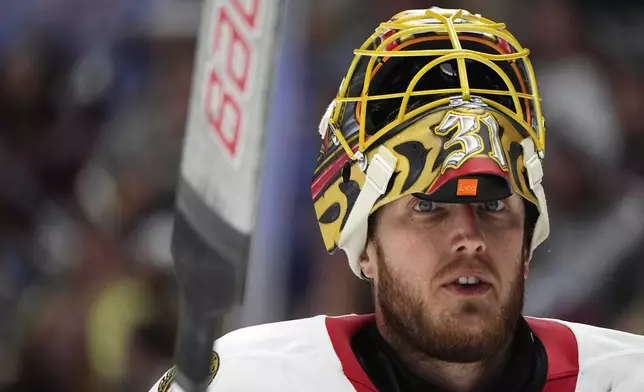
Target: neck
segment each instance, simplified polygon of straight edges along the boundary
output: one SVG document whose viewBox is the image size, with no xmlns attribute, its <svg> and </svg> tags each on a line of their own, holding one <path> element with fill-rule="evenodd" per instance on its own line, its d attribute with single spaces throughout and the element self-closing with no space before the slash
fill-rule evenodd
<svg viewBox="0 0 644 392">
<path fill-rule="evenodd" d="M 378 330 L 383 337 L 396 352 L 407 368 L 415 374 L 437 386 L 458 392 L 472 392 L 500 374 L 506 364 L 510 354 L 512 339 L 509 339 L 501 350 L 482 361 L 471 363 L 455 363 L 442 361 L 415 350 L 402 342 L 382 323 L 378 322 Z"/>
</svg>

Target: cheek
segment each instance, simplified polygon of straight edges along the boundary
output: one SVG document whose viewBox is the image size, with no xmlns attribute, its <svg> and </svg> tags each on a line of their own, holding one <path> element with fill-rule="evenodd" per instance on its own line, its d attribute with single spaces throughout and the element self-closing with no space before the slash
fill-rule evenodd
<svg viewBox="0 0 644 392">
<path fill-rule="evenodd" d="M 487 251 L 491 260 L 495 260 L 497 265 L 498 270 L 503 282 L 507 282 L 506 288 L 515 283 L 516 279 L 525 279 L 523 272 L 523 267 L 525 263 L 525 258 L 523 244 L 523 234 L 521 229 L 506 233 L 504 236 L 498 236 L 488 239 L 487 246 Z"/>
<path fill-rule="evenodd" d="M 514 255 L 520 253 L 523 247 L 523 231 L 519 228 L 512 228 L 500 230 L 498 228 L 494 230 L 488 230 L 485 236 L 486 247 L 489 253 L 497 252 L 500 255 L 505 255 L 509 256 L 510 254 Z"/>
<path fill-rule="evenodd" d="M 390 231 L 389 236 L 385 239 L 381 239 L 382 249 L 390 269 L 402 278 L 409 282 L 418 280 L 427 282 L 434 272 L 440 258 L 440 250 L 437 246 L 437 241 L 431 241 L 430 237 L 432 234 L 426 230 L 413 227 L 413 225 L 407 224 Z"/>
<path fill-rule="evenodd" d="M 523 250 L 524 235 L 523 230 L 523 214 L 512 214 L 514 215 L 500 217 L 497 219 L 481 219 L 480 224 L 480 229 L 486 245 L 487 253 L 492 254 L 494 259 L 507 260 L 516 260 L 516 256 L 521 254 Z M 515 209 L 521 207 L 514 207 Z"/>
</svg>

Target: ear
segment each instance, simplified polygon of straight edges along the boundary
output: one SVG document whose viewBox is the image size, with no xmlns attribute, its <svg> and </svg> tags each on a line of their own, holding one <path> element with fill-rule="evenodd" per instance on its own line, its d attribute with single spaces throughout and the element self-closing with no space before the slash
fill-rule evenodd
<svg viewBox="0 0 644 392">
<path fill-rule="evenodd" d="M 524 279 L 528 279 L 529 275 L 530 267 L 531 256 L 530 255 L 526 255 L 526 257 L 524 261 Z"/>
<path fill-rule="evenodd" d="M 362 253 L 359 258 L 359 261 L 363 275 L 367 278 L 373 281 L 377 278 L 377 258 L 376 246 L 373 241 L 367 240 L 364 251 Z"/>
</svg>

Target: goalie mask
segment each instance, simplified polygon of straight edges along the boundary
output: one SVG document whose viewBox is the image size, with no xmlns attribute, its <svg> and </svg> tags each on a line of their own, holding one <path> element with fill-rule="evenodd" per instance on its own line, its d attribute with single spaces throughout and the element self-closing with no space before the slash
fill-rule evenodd
<svg viewBox="0 0 644 392">
<path fill-rule="evenodd" d="M 530 253 L 548 237 L 549 227 L 544 193 L 541 183 L 545 137 L 537 86 L 528 53 L 506 29 L 504 25 L 464 11 L 433 8 L 402 12 L 378 27 L 373 35 L 358 49 L 336 97 L 325 113 L 319 127 L 322 144 L 312 183 L 312 195 L 316 213 L 326 249 L 331 252 L 341 247 L 346 253 L 353 272 L 361 277 L 359 258 L 366 244 L 368 216 L 380 207 L 410 193 L 436 202 L 465 203 L 493 201 L 518 193 L 538 214 L 530 247 Z"/>
</svg>

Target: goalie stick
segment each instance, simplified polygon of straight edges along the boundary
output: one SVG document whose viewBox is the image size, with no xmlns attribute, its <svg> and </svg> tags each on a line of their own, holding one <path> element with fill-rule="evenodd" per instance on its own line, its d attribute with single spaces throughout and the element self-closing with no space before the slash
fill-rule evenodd
<svg viewBox="0 0 644 392">
<path fill-rule="evenodd" d="M 176 366 L 159 385 L 159 391 L 167 390 L 191 392 L 204 392 L 215 375 L 218 359 L 212 349 L 213 343 L 222 333 L 222 320 L 226 313 L 242 301 L 251 240 L 255 219 L 260 168 L 263 158 L 263 147 L 269 92 L 277 49 L 279 22 L 286 0 L 205 0 L 198 39 L 188 120 L 181 164 L 181 177 L 178 185 L 172 247 L 180 298 L 180 317 L 175 356 Z"/>
</svg>

